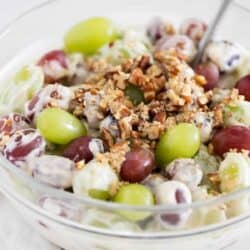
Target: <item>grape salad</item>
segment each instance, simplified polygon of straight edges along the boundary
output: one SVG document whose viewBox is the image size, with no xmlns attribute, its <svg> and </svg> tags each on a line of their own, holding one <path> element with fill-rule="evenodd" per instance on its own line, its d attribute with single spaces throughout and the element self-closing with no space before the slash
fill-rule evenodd
<svg viewBox="0 0 250 250">
<path fill-rule="evenodd" d="M 196 54 L 198 45 L 207 29 L 207 24 L 201 20 L 193 18 L 186 20 L 177 28 L 170 22 L 158 17 L 151 20 L 143 30 L 134 28 L 120 27 L 106 17 L 93 17 L 78 23 L 65 33 L 64 48 L 49 51 L 33 64 L 23 66 L 14 76 L 12 80 L 1 86 L 0 99 L 0 152 L 8 160 L 36 180 L 52 187 L 74 193 L 80 197 L 88 197 L 112 203 L 149 207 L 160 205 L 177 205 L 212 199 L 250 186 L 250 66 L 250 53 L 238 44 L 231 41 L 218 40 L 210 42 L 199 65 L 192 67 L 192 61 Z M 131 230 L 141 230 L 136 222 L 145 223 L 152 214 L 145 212 L 121 211 L 117 214 L 107 215 L 105 211 L 92 209 L 81 215 L 80 206 L 57 198 L 42 196 L 39 200 L 40 206 L 58 215 L 77 221 L 96 221 L 97 217 L 102 227 Z M 169 230 L 180 228 L 195 227 L 195 220 L 204 225 L 221 222 L 234 216 L 245 213 L 249 209 L 248 196 L 241 199 L 221 206 L 209 208 L 200 215 L 195 214 L 191 209 L 181 212 L 161 214 L 148 223 L 149 230 L 158 227 Z M 109 215 L 110 221 L 104 220 Z"/>
</svg>

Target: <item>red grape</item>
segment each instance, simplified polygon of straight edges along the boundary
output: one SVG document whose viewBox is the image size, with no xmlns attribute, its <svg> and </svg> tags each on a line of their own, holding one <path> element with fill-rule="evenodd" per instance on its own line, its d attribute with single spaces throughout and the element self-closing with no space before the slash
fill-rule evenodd
<svg viewBox="0 0 250 250">
<path fill-rule="evenodd" d="M 151 21 L 148 25 L 147 30 L 147 34 L 153 44 L 163 37 L 168 35 L 172 35 L 175 31 L 173 26 L 171 23 L 167 22 L 165 22 L 162 18 L 158 17 L 153 18 Z"/>
<path fill-rule="evenodd" d="M 222 156 L 223 156 L 224 153 L 229 152 L 230 149 L 235 149 L 239 151 L 244 149 L 245 150 L 250 150 L 250 128 L 249 128 L 242 126 L 233 126 L 231 127 L 225 128 L 217 132 L 212 139 L 212 143 L 215 154 Z"/>
<path fill-rule="evenodd" d="M 15 113 L 11 113 L 7 115 L 0 118 L 0 135 L 1 139 L 4 135 L 10 135 L 19 130 L 29 128 L 29 127 L 28 123 L 26 119 L 23 115 Z"/>
<path fill-rule="evenodd" d="M 236 88 L 239 90 L 239 94 L 245 96 L 245 99 L 248 101 L 250 101 L 250 75 L 246 75 L 248 76 L 245 76 L 239 80 L 236 84 Z"/>
<path fill-rule="evenodd" d="M 25 162 L 27 162 L 28 158 L 32 156 L 32 157 L 36 157 L 42 155 L 45 151 L 46 143 L 42 136 L 34 129 L 25 129 L 16 132 L 13 134 L 5 145 L 3 149 L 3 154 L 6 158 L 17 166 L 22 167 Z"/>
<path fill-rule="evenodd" d="M 140 182 L 144 180 L 152 171 L 155 167 L 155 161 L 153 153 L 151 151 L 141 148 L 135 148 L 126 154 L 126 158 L 121 167 L 120 175 L 123 180 L 126 181 L 134 183 L 135 182 Z"/>
<path fill-rule="evenodd" d="M 35 160 L 32 158 L 28 162 L 28 168 L 32 170 L 32 176 L 37 180 L 48 185 L 53 187 L 63 189 L 72 187 L 74 165 L 74 162 L 66 158 L 60 156 L 52 155 L 48 155 L 44 154 Z"/>
<path fill-rule="evenodd" d="M 53 83 L 63 78 L 67 75 L 67 68 L 68 68 L 67 64 L 67 60 L 65 52 L 61 50 L 54 50 L 50 52 L 49 52 L 42 57 L 38 62 L 38 65 L 42 67 L 45 75 L 45 82 L 48 83 Z"/>
<path fill-rule="evenodd" d="M 44 195 L 45 196 L 41 196 L 38 202 L 41 207 L 46 210 L 58 216 L 62 216 L 62 217 L 76 221 L 80 221 L 79 220 L 81 216 L 81 210 L 82 208 L 80 204 L 68 199 L 64 199 L 56 197 Z"/>
<path fill-rule="evenodd" d="M 47 63 L 51 61 L 57 61 L 62 67 L 67 68 L 66 55 L 64 51 L 60 50 L 54 50 L 52 51 L 51 51 L 46 54 L 39 60 L 38 65 L 42 65 L 42 66 Z"/>
<path fill-rule="evenodd" d="M 160 217 L 163 222 L 167 222 L 166 223 L 171 225 L 174 226 L 179 224 L 181 220 L 181 215 L 176 213 L 177 214 L 171 213 L 173 214 L 169 213 L 171 214 L 162 214 Z"/>
<path fill-rule="evenodd" d="M 157 204 L 175 205 L 182 204 L 190 204 L 192 201 L 192 197 L 191 193 L 189 189 L 186 185 L 181 182 L 177 181 L 166 181 L 156 186 L 155 191 L 155 196 Z M 167 228 L 171 228 L 182 227 L 187 221 L 192 210 L 188 209 L 187 210 L 178 212 L 172 211 L 173 212 L 164 213 L 159 215 L 159 221 L 163 227 Z"/>
<path fill-rule="evenodd" d="M 71 90 L 68 87 L 62 86 L 58 84 L 53 84 L 55 85 L 48 85 L 45 87 L 34 96 L 30 101 L 26 103 L 25 108 L 25 114 L 28 119 L 33 122 L 36 118 L 38 114 L 46 108 L 51 107 L 56 107 L 67 110 L 69 106 L 70 101 L 73 95 Z"/>
<path fill-rule="evenodd" d="M 67 146 L 63 153 L 64 157 L 68 158 L 76 162 L 83 160 L 85 160 L 85 162 L 88 162 L 93 159 L 95 154 L 99 152 L 104 152 L 104 146 L 102 140 L 90 137 L 91 136 L 84 136 L 76 139 Z"/>
<path fill-rule="evenodd" d="M 180 29 L 180 33 L 187 36 L 196 42 L 199 42 L 203 36 L 207 28 L 207 25 L 202 21 L 197 19 L 191 18 L 189 19 L 184 21 L 181 25 Z"/>
<path fill-rule="evenodd" d="M 169 214 L 162 214 L 160 218 L 162 219 L 162 221 L 174 226 L 179 224 L 181 222 L 182 218 L 182 214 L 180 213 L 171 213 Z M 177 189 L 175 192 L 175 196 L 176 204 L 183 204 L 188 203 L 188 202 L 182 190 L 181 189 Z"/>
<path fill-rule="evenodd" d="M 17 131 L 23 129 L 29 128 L 29 125 L 26 119 L 23 115 L 15 113 L 11 113 L 7 115 L 0 118 L 0 150 L 2 150 L 4 145 L 6 144 L 10 136 Z"/>
<path fill-rule="evenodd" d="M 207 91 L 212 89 L 216 87 L 218 83 L 220 74 L 219 72 L 219 68 L 215 64 L 211 62 L 206 62 L 208 63 L 202 63 L 196 66 L 195 69 L 194 69 L 197 74 L 202 75 L 206 78 L 207 82 L 204 86 L 204 89 Z"/>
<path fill-rule="evenodd" d="M 172 35 L 174 36 L 164 37 L 162 38 L 157 42 L 156 47 L 157 50 L 163 50 L 163 51 L 167 50 L 174 49 L 179 53 L 186 57 L 188 61 L 192 60 L 196 53 L 196 50 L 194 42 L 188 37 L 184 35 Z"/>
</svg>

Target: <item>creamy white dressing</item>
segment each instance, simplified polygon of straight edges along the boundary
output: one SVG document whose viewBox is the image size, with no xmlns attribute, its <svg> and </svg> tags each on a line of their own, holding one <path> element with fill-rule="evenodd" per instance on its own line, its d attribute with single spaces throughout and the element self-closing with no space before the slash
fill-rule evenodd
<svg viewBox="0 0 250 250">
<path fill-rule="evenodd" d="M 26 164 L 29 158 L 37 158 L 41 153 L 45 152 L 46 143 L 37 130 L 34 130 L 34 131 L 25 135 L 24 135 L 22 131 L 20 132 L 15 133 L 7 142 L 4 148 L 4 155 L 9 152 L 10 152 L 9 157 L 8 159 L 13 162 L 15 162 L 15 165 L 22 167 L 29 173 L 30 173 L 29 169 L 27 168 L 27 164 Z M 17 147 L 17 144 L 16 139 L 20 136 L 22 136 L 20 143 L 20 146 L 24 146 L 32 142 L 33 142 L 40 137 L 41 138 L 40 143 L 38 147 L 34 147 L 30 150 L 28 154 L 24 155 L 23 157 L 19 157 L 19 159 L 14 158 L 11 156 L 11 152 Z"/>
<path fill-rule="evenodd" d="M 51 104 L 55 107 L 61 108 L 66 110 L 69 106 L 70 101 L 73 97 L 73 93 L 71 89 L 67 87 L 65 87 L 59 84 L 55 84 L 51 85 L 48 85 L 41 90 L 37 95 L 38 99 L 36 103 L 31 110 L 29 107 L 30 103 L 30 102 L 26 103 L 25 108 L 25 115 L 28 117 L 34 114 L 34 118 L 44 109 L 47 104 Z M 58 95 L 55 97 L 51 96 L 55 91 Z"/>
<path fill-rule="evenodd" d="M 44 155 L 37 158 L 30 158 L 27 164 L 29 168 L 30 168 L 33 174 L 34 178 L 49 185 L 59 188 L 67 188 L 72 186 L 74 163 L 74 162 L 66 158 L 54 155 Z"/>
<path fill-rule="evenodd" d="M 81 195 L 88 195 L 89 190 L 94 189 L 100 190 L 107 191 L 113 186 L 118 184 L 119 180 L 116 174 L 113 170 L 108 164 L 100 163 L 99 163 L 94 160 L 90 162 L 84 167 L 84 168 L 78 171 L 76 171 L 73 180 L 73 189 L 76 194 Z"/>
<path fill-rule="evenodd" d="M 98 153 L 100 153 L 104 152 L 104 146 L 102 140 L 94 138 L 92 139 L 91 140 L 89 144 L 89 149 L 92 153 L 94 156 Z"/>
<path fill-rule="evenodd" d="M 212 61 L 219 67 L 220 71 L 225 72 L 231 72 L 236 69 L 240 65 L 242 54 L 242 50 L 240 46 L 238 44 L 225 41 L 214 41 L 210 43 L 206 49 L 205 53 L 205 57 L 206 57 Z"/>
</svg>

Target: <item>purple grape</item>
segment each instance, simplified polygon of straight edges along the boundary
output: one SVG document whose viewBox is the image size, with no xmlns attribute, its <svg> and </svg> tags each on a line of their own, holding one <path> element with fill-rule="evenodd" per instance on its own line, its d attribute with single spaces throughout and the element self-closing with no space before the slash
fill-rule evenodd
<svg viewBox="0 0 250 250">
<path fill-rule="evenodd" d="M 66 55 L 64 51 L 60 50 L 54 50 L 52 51 L 51 51 L 46 54 L 39 60 L 38 65 L 42 67 L 45 75 L 45 82 L 48 83 L 54 83 L 66 76 L 67 72 L 67 68 L 68 68 Z"/>
<path fill-rule="evenodd" d="M 14 133 L 19 130 L 25 129 L 29 128 L 29 125 L 26 119 L 23 115 L 15 113 L 11 113 L 7 115 L 0 118 L 0 149 L 2 148 L 7 141 L 7 137 L 11 136 Z"/>
<path fill-rule="evenodd" d="M 121 178 L 125 181 L 132 182 L 132 183 L 139 182 L 143 181 L 147 176 L 149 176 L 155 167 L 155 160 L 154 156 L 152 152 L 146 149 L 140 148 L 135 148 L 126 154 L 126 158 L 124 162 L 122 164 L 120 174 Z"/>
<path fill-rule="evenodd" d="M 15 132 L 14 134 L 13 134 L 5 145 L 3 149 L 3 155 L 10 161 L 14 164 L 19 167 L 21 167 L 26 163 L 27 163 L 29 157 L 37 157 L 42 155 L 45 151 L 46 143 L 42 136 L 34 129 L 26 129 Z"/>
<path fill-rule="evenodd" d="M 207 82 L 204 86 L 204 89 L 207 91 L 212 89 L 218 86 L 218 83 L 220 75 L 219 69 L 217 65 L 211 62 L 205 62 L 207 63 L 202 63 L 196 66 L 194 70 L 195 70 L 196 73 L 205 77 Z"/>
<path fill-rule="evenodd" d="M 88 136 L 83 136 L 76 139 L 72 142 L 65 148 L 64 153 L 63 152 L 64 157 L 68 158 L 76 162 L 83 160 L 85 160 L 86 163 L 93 159 L 95 154 L 98 153 L 104 152 L 104 146 L 102 140 Z"/>
<path fill-rule="evenodd" d="M 180 33 L 187 36 L 193 40 L 193 41 L 198 42 L 200 41 L 207 29 L 207 25 L 201 20 L 193 18 L 192 18 L 185 20 L 181 25 L 180 29 Z"/>
<path fill-rule="evenodd" d="M 168 28 L 170 33 L 171 30 L 173 34 L 174 32 L 174 28 L 172 24 L 164 21 L 163 19 L 159 17 L 154 17 L 156 18 L 152 19 L 148 25 L 147 30 L 147 34 L 150 39 L 153 42 L 151 43 L 155 43 L 162 38 L 168 35 Z"/>
<path fill-rule="evenodd" d="M 236 149 L 237 151 L 246 150 L 250 151 L 250 128 L 242 126 L 233 126 L 226 128 L 222 129 L 216 133 L 212 139 L 212 142 L 214 153 L 221 156 L 230 151 L 230 149 Z"/>
<path fill-rule="evenodd" d="M 65 199 L 61 199 L 56 197 L 45 196 L 44 194 L 39 200 L 39 205 L 44 209 L 53 214 L 57 216 L 59 216 L 75 221 L 79 221 L 81 216 L 81 205 L 70 200 Z"/>
<path fill-rule="evenodd" d="M 72 186 L 73 178 L 74 162 L 66 158 L 60 156 L 52 155 L 43 155 L 35 159 L 35 161 L 32 157 L 31 159 L 32 160 L 28 161 L 28 168 L 32 170 L 32 176 L 39 181 L 51 186 L 62 189 L 70 188 Z"/>
<path fill-rule="evenodd" d="M 184 183 L 177 181 L 168 181 L 161 183 L 157 186 L 156 185 L 155 192 L 156 202 L 159 204 L 173 205 L 184 204 L 189 204 L 192 202 L 192 198 L 191 193 L 189 189 Z M 172 211 L 174 212 L 163 213 L 158 216 L 159 220 L 159 221 L 163 227 L 168 228 L 174 228 L 182 226 L 186 223 L 189 217 L 190 213 L 190 209 L 186 209 L 188 210 L 178 212 Z"/>
<path fill-rule="evenodd" d="M 175 35 L 168 37 L 164 37 L 159 40 L 158 41 L 156 44 L 156 49 L 158 50 L 167 51 L 173 49 L 174 49 L 179 53 L 185 57 L 187 61 L 191 61 L 195 55 L 196 54 L 196 50 L 194 42 L 188 37 L 184 35 Z"/>
<path fill-rule="evenodd" d="M 247 101 L 250 101 L 250 75 L 246 75 L 248 76 L 245 76 L 239 80 L 236 84 L 236 88 L 239 90 L 239 94 L 244 96 Z"/>
<path fill-rule="evenodd" d="M 30 101 L 26 103 L 25 108 L 25 114 L 28 119 L 33 123 L 36 119 L 37 115 L 41 112 L 46 108 L 51 107 L 55 107 L 67 110 L 69 106 L 70 101 L 73 96 L 72 92 L 69 88 L 58 84 L 53 84 L 55 85 L 48 85 L 45 87 L 34 96 Z"/>
</svg>

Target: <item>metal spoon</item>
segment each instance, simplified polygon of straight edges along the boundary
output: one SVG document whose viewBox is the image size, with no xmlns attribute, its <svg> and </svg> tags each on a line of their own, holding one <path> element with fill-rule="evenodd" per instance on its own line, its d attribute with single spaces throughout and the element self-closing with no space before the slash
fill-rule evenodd
<svg viewBox="0 0 250 250">
<path fill-rule="evenodd" d="M 220 7 L 208 29 L 205 34 L 200 43 L 198 47 L 198 51 L 196 56 L 193 61 L 192 66 L 196 66 L 200 62 L 202 57 L 204 53 L 204 51 L 210 41 L 216 30 L 226 11 L 233 0 L 223 0 L 221 3 Z"/>
</svg>

